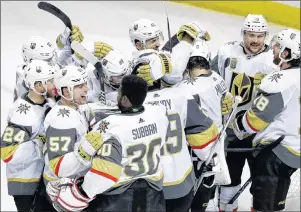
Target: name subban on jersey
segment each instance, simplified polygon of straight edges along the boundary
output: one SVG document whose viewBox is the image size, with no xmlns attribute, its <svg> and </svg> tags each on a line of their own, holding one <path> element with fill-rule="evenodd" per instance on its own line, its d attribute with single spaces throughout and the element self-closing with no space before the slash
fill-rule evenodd
<svg viewBox="0 0 301 212">
<path fill-rule="evenodd" d="M 133 139 L 135 140 L 140 138 L 144 137 L 158 133 L 156 124 L 154 123 L 151 124 L 137 128 L 132 130 Z"/>
</svg>

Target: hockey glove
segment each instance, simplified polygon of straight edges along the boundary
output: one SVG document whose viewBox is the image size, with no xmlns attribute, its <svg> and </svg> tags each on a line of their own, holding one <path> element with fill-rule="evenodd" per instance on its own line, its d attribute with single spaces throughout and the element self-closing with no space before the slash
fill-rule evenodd
<svg viewBox="0 0 301 212">
<path fill-rule="evenodd" d="M 234 119 L 233 124 L 233 131 L 236 136 L 239 140 L 242 140 L 247 137 L 251 135 L 252 134 L 247 133 L 244 128 L 242 122 L 243 117 L 245 113 L 243 113 L 241 114 L 237 117 Z"/>
<path fill-rule="evenodd" d="M 70 46 L 72 41 L 75 41 L 82 42 L 84 38 L 81 31 L 78 26 L 74 25 L 73 24 L 72 29 L 68 29 L 70 28 L 66 27 L 63 33 L 58 36 L 56 42 L 57 46 L 61 49 L 66 45 Z M 71 42 L 70 40 L 71 38 Z"/>
<path fill-rule="evenodd" d="M 257 90 L 259 86 L 260 85 L 262 80 L 266 75 L 267 74 L 260 73 L 256 73 L 254 77 L 254 81 L 253 81 L 256 88 Z"/>
<path fill-rule="evenodd" d="M 113 49 L 110 45 L 103 42 L 94 42 L 94 56 L 98 58 L 99 59 L 103 58 Z"/>
<path fill-rule="evenodd" d="M 90 132 L 84 136 L 80 142 L 80 144 L 78 148 L 78 152 L 79 154 L 84 160 L 89 161 L 90 161 L 92 156 L 94 156 L 97 151 L 99 150 L 103 143 L 103 138 L 101 133 L 97 131 L 92 131 Z"/>
<path fill-rule="evenodd" d="M 233 97 L 231 93 L 229 92 L 228 91 L 224 98 L 222 102 L 222 115 L 225 115 L 230 113 L 232 109 L 233 105 Z"/>
<path fill-rule="evenodd" d="M 53 203 L 53 207 L 58 211 L 80 211 L 87 207 L 89 203 L 89 202 L 93 200 L 93 198 L 89 198 L 85 193 L 81 187 L 82 181 L 83 183 L 83 178 L 79 178 L 75 180 L 66 178 L 63 178 L 59 180 L 54 182 L 49 182 L 47 186 L 47 192 L 51 199 Z"/>
<path fill-rule="evenodd" d="M 205 41 L 209 41 L 211 38 L 208 32 L 201 29 L 200 28 L 196 23 L 189 23 L 181 26 L 177 33 L 177 37 L 180 42 L 185 34 L 185 33 L 187 34 L 194 40 L 198 38 L 204 39 Z"/>
<path fill-rule="evenodd" d="M 151 66 L 147 64 L 148 65 L 143 65 L 139 66 L 139 68 L 137 70 L 137 76 L 142 78 L 147 82 L 149 86 L 153 86 L 155 80 L 152 78 L 151 73 Z"/>
</svg>

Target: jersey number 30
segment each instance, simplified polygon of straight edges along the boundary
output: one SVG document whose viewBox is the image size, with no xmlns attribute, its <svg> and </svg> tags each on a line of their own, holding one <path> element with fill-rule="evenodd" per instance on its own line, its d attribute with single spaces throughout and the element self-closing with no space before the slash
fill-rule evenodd
<svg viewBox="0 0 301 212">
<path fill-rule="evenodd" d="M 129 165 L 126 166 L 124 170 L 126 175 L 131 176 L 136 176 L 141 174 L 145 174 L 150 175 L 156 173 L 160 159 L 158 155 L 156 155 L 156 147 L 160 149 L 161 142 L 161 138 L 158 138 L 151 141 L 148 146 L 142 143 L 132 146 L 128 147 L 127 151 L 127 155 L 133 157 Z M 168 153 L 173 154 L 180 152 L 182 148 L 182 128 L 180 116 L 177 114 L 168 114 L 169 121 L 169 125 L 167 135 L 167 140 L 164 146 L 161 150 L 161 155 Z"/>
</svg>

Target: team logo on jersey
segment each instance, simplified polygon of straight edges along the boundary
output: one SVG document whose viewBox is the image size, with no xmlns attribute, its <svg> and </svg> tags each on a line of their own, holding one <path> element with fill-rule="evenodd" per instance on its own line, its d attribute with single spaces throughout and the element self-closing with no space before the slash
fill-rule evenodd
<svg viewBox="0 0 301 212">
<path fill-rule="evenodd" d="M 102 132 L 106 133 L 106 131 L 108 128 L 109 122 L 105 120 L 102 120 L 99 125 L 99 129 L 101 133 Z"/>
<path fill-rule="evenodd" d="M 17 111 L 15 112 L 20 112 L 20 114 L 24 113 L 24 114 L 28 113 L 26 112 L 29 111 L 30 105 L 25 104 L 21 103 L 18 107 Z"/>
<path fill-rule="evenodd" d="M 36 45 L 36 43 L 32 43 L 31 42 L 30 47 L 32 50 L 35 49 Z"/>
<path fill-rule="evenodd" d="M 237 64 L 237 58 L 231 58 L 230 64 L 230 68 L 233 69 L 235 69 Z"/>
<path fill-rule="evenodd" d="M 239 96 L 244 97 L 242 103 L 239 104 L 242 105 L 246 104 L 251 101 L 252 95 L 253 85 L 252 81 L 249 76 L 248 76 L 244 73 L 236 73 L 234 72 L 232 76 L 231 94 L 234 96 Z"/>
<path fill-rule="evenodd" d="M 69 110 L 65 108 L 62 109 L 59 109 L 57 116 L 61 116 L 60 115 L 63 117 L 67 116 L 68 118 L 70 114 L 70 110 Z"/>
<path fill-rule="evenodd" d="M 276 73 L 274 74 L 267 79 L 270 79 L 272 83 L 274 81 L 278 83 L 278 80 L 282 78 L 281 77 L 284 75 L 280 73 Z"/>
</svg>

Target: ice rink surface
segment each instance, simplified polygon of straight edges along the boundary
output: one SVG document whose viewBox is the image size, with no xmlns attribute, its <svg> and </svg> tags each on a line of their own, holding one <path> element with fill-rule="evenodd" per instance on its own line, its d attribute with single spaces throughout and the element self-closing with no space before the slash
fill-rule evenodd
<svg viewBox="0 0 301 212">
<path fill-rule="evenodd" d="M 164 7 L 160 1 L 147 2 L 141 1 L 123 2 L 113 1 L 107 2 L 103 1 L 99 2 L 95 1 L 83 2 L 78 1 L 74 2 L 70 1 L 54 1 L 53 3 L 68 15 L 71 19 L 73 24 L 78 25 L 81 29 L 85 37 L 85 41 L 103 41 L 112 45 L 115 49 L 120 50 L 125 56 L 130 56 L 133 49 L 133 47 L 128 36 L 128 29 L 131 23 L 140 18 L 147 18 L 152 20 L 160 26 L 164 33 L 165 41 L 168 39 L 167 34 L 167 27 Z M 55 44 L 55 39 L 64 29 L 63 23 L 52 15 L 37 8 L 37 2 L 16 1 L 8 2 L 2 1 L 1 4 L 1 135 L 6 125 L 6 119 L 9 108 L 13 101 L 13 90 L 15 79 L 15 71 L 17 66 L 22 63 L 21 52 L 21 48 L 24 42 L 28 40 L 30 36 L 37 35 L 47 38 Z M 227 15 L 206 10 L 202 10 L 188 6 L 167 2 L 167 7 L 169 16 L 171 32 L 173 35 L 181 25 L 192 21 L 196 21 L 201 24 L 201 27 L 208 30 L 211 36 L 211 41 L 208 43 L 214 56 L 217 49 L 229 41 L 241 40 L 240 33 L 243 21 L 243 17 Z M 7 184 L 4 164 L 1 160 L 1 211 L 16 211 L 12 197 L 7 195 Z M 239 211 L 248 211 L 250 207 L 251 198 L 248 189 L 241 196 L 239 200 Z M 270 34 L 273 34 L 286 27 L 269 24 Z M 246 165 L 243 175 L 243 181 L 246 181 L 249 176 L 249 172 Z"/>
</svg>

